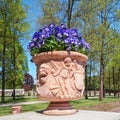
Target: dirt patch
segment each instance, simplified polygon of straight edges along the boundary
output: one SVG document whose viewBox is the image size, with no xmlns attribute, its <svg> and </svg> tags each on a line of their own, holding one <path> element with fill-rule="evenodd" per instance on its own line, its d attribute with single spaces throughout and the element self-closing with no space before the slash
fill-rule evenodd
<svg viewBox="0 0 120 120">
<path fill-rule="evenodd" d="M 120 113 L 120 107 L 116 107 L 118 108 L 115 108 L 111 110 L 108 111 L 112 112 L 116 112 Z"/>
<path fill-rule="evenodd" d="M 115 102 L 103 103 L 98 105 L 92 106 L 88 108 L 89 107 L 84 107 L 80 109 L 84 110 L 82 109 L 86 110 L 90 110 L 101 111 L 107 111 L 116 112 L 120 112 L 120 106 L 119 108 L 120 104 L 120 100 L 119 102 Z"/>
</svg>

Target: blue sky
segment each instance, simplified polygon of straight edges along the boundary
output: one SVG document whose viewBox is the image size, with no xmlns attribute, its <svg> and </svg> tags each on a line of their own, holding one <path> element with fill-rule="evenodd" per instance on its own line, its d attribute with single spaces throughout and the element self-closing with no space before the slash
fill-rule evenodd
<svg viewBox="0 0 120 120">
<path fill-rule="evenodd" d="M 28 9 L 27 15 L 27 19 L 25 19 L 29 22 L 30 26 L 30 33 L 29 34 L 31 40 L 32 36 L 37 29 L 36 28 L 37 25 L 36 24 L 38 17 L 39 15 L 40 17 L 40 9 L 39 0 L 22 0 L 23 4 L 26 5 L 27 5 Z M 29 61 L 33 58 L 30 56 L 28 49 L 27 51 L 27 45 L 29 41 L 30 40 L 25 40 L 27 41 L 23 46 L 27 55 L 28 59 L 28 65 L 29 69 L 28 73 L 33 76 L 35 82 L 36 84 L 36 67 L 34 63 L 33 63 Z"/>
</svg>

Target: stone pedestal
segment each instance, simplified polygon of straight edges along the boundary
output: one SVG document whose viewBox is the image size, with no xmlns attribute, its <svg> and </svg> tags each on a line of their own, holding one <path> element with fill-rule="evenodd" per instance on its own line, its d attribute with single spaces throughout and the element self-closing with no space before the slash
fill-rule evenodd
<svg viewBox="0 0 120 120">
<path fill-rule="evenodd" d="M 49 115 L 64 115 L 73 114 L 77 112 L 77 110 L 72 108 L 71 104 L 67 101 L 60 101 L 62 102 L 58 101 L 60 102 L 51 102 L 48 107 L 43 113 Z"/>
</svg>

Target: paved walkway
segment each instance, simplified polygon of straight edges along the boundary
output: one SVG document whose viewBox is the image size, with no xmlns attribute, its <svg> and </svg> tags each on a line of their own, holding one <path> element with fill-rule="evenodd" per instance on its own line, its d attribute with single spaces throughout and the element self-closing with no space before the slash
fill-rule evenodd
<svg viewBox="0 0 120 120">
<path fill-rule="evenodd" d="M 1 107 L 8 106 L 23 105 L 27 105 L 31 104 L 44 103 L 48 101 L 32 101 L 30 102 L 25 102 L 13 103 L 1 104 L 0 105 Z"/>
<path fill-rule="evenodd" d="M 75 114 L 63 116 L 51 116 L 40 114 L 42 113 L 32 112 L 21 113 L 19 114 L 11 115 L 0 117 L 0 120 L 120 120 L 120 113 L 108 112 L 91 111 L 84 110 L 80 110 Z"/>
</svg>

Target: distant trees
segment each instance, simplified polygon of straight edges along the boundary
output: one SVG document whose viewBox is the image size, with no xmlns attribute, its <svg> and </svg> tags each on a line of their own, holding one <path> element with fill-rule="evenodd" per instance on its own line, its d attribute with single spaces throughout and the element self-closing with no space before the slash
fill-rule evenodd
<svg viewBox="0 0 120 120">
<path fill-rule="evenodd" d="M 22 47 L 21 43 L 20 38 L 24 37 L 25 33 L 26 32 L 28 28 L 28 24 L 25 22 L 26 14 L 21 2 L 21 0 L 1 0 L 0 3 L 0 42 L 0 52 L 1 56 L 0 67 L 2 71 L 2 101 L 0 102 L 4 103 L 4 94 L 5 96 L 4 90 L 6 87 L 9 88 L 13 88 L 13 99 L 15 99 L 15 91 L 16 85 L 20 84 L 19 85 L 19 86 L 23 84 L 23 80 L 24 73 L 28 70 L 26 61 L 27 59 Z"/>
</svg>

